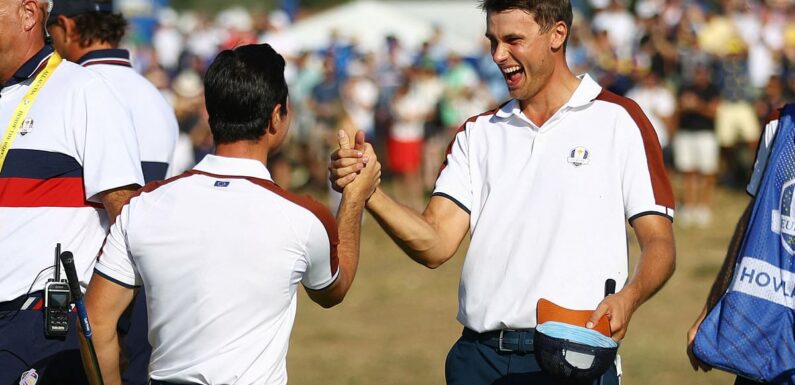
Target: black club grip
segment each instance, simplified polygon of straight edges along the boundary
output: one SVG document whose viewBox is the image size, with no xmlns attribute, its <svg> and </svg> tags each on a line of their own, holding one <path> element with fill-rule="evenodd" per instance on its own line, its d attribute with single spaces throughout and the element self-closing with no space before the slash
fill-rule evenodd
<svg viewBox="0 0 795 385">
<path fill-rule="evenodd" d="M 78 299 L 82 298 L 82 293 L 74 264 L 74 258 L 72 252 L 66 251 L 60 254 L 60 259 L 64 267 L 64 271 L 65 271 L 72 296 L 73 301 L 77 301 Z"/>
<path fill-rule="evenodd" d="M 616 285 L 616 281 L 612 279 L 607 279 L 605 282 L 605 297 L 609 296 L 610 295 L 615 294 Z"/>
</svg>

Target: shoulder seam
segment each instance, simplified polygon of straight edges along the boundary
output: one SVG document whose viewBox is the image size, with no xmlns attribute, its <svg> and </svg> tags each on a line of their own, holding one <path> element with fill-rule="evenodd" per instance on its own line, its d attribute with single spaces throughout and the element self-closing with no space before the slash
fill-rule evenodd
<svg viewBox="0 0 795 385">
<path fill-rule="evenodd" d="M 494 115 L 504 106 L 510 102 L 510 100 L 505 102 L 498 107 L 487 111 L 469 118 L 460 126 L 452 136 L 452 138 L 447 147 L 445 153 L 444 159 L 441 165 L 437 174 L 437 180 L 441 173 L 448 164 L 447 158 L 450 154 L 452 152 L 452 148 L 458 134 L 466 130 L 466 125 L 469 123 L 474 123 L 478 119 L 485 116 Z"/>
<path fill-rule="evenodd" d="M 132 199 L 137 197 L 145 193 L 149 193 L 163 186 L 171 183 L 183 178 L 188 177 L 194 175 L 189 170 L 183 173 L 164 180 L 160 180 L 154 181 L 147 183 L 136 191 L 136 192 L 125 201 L 122 207 L 128 205 Z"/>
<path fill-rule="evenodd" d="M 598 100 L 618 105 L 625 111 L 634 122 L 640 132 L 647 160 L 647 166 L 653 193 L 656 203 L 661 206 L 672 208 L 675 206 L 675 201 L 672 188 L 668 179 L 667 174 L 663 160 L 662 151 L 654 128 L 638 104 L 631 99 L 620 96 L 605 89 L 604 88 L 594 100 Z"/>
</svg>

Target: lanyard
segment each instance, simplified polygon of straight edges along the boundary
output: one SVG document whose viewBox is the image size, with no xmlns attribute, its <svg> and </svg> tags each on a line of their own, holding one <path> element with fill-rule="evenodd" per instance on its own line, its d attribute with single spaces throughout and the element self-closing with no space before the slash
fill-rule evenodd
<svg viewBox="0 0 795 385">
<path fill-rule="evenodd" d="M 20 102 L 13 113 L 12 118 L 0 143 L 0 170 L 2 170 L 3 164 L 12 144 L 25 120 L 28 113 L 39 93 L 58 65 L 61 63 L 62 59 L 56 51 L 50 58 L 45 68 L 36 76 L 27 93 Z"/>
</svg>

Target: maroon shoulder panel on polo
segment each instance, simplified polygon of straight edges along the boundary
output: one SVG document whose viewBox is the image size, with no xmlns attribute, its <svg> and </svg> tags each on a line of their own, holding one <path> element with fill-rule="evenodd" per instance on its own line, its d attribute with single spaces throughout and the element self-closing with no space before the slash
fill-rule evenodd
<svg viewBox="0 0 795 385">
<path fill-rule="evenodd" d="M 674 195 L 665 168 L 660 144 L 653 126 L 637 103 L 628 98 L 617 95 L 609 91 L 603 89 L 601 93 L 594 99 L 619 105 L 626 110 L 639 129 L 643 141 L 646 154 L 648 168 L 656 203 L 661 206 L 667 207 L 673 209 L 675 205 Z"/>
</svg>

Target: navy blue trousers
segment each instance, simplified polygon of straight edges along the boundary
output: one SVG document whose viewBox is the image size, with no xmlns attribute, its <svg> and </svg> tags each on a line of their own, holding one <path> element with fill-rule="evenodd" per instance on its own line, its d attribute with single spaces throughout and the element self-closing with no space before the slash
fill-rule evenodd
<svg viewBox="0 0 795 385">
<path fill-rule="evenodd" d="M 34 369 L 38 377 L 37 385 L 88 385 L 82 364 L 79 347 L 76 312 L 69 313 L 70 330 L 64 339 L 47 338 L 44 334 L 44 313 L 40 310 L 22 310 L 18 311 L 0 311 L 0 385 L 19 385 L 21 376 L 25 372 Z"/>
<path fill-rule="evenodd" d="M 542 371 L 535 359 L 533 353 L 521 354 L 498 352 L 495 348 L 487 346 L 476 340 L 462 336 L 453 346 L 448 354 L 445 367 L 446 385 L 560 385 L 560 383 Z M 618 385 L 618 377 L 616 368 L 613 364 L 608 371 L 599 379 L 590 384 L 582 385 Z"/>
<path fill-rule="evenodd" d="M 79 350 L 77 319 L 75 311 L 69 314 L 69 332 L 65 338 L 47 338 L 44 334 L 44 315 L 42 310 L 0 311 L 0 385 L 18 385 L 23 373 L 34 369 L 38 378 L 37 385 L 46 384 L 83 385 L 88 383 L 85 375 Z M 123 385 L 146 385 L 148 381 L 148 367 L 151 351 L 147 338 L 148 327 L 146 309 L 145 296 L 142 290 L 135 298 L 132 310 L 125 320 L 120 321 L 122 341 L 128 366 L 122 375 Z"/>
</svg>

